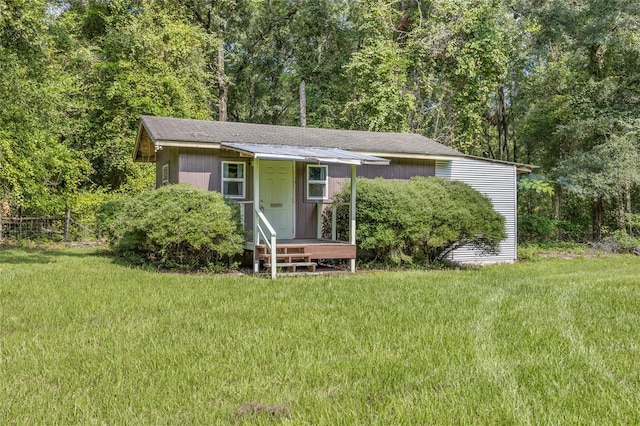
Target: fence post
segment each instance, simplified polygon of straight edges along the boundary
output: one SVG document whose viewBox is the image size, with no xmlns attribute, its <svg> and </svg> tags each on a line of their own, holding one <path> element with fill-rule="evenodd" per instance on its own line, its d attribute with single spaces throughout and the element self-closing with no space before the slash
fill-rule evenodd
<svg viewBox="0 0 640 426">
<path fill-rule="evenodd" d="M 2 206 L 0 203 L 0 244 L 3 240 L 3 228 L 2 211 Z"/>
<path fill-rule="evenodd" d="M 64 238 L 65 242 L 68 242 L 70 238 L 70 229 L 71 211 L 70 207 L 67 207 L 66 211 L 64 227 Z"/>
</svg>

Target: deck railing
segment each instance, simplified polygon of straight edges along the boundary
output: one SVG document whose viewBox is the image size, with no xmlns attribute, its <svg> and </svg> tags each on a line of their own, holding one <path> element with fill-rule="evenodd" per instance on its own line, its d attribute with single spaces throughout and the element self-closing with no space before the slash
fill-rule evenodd
<svg viewBox="0 0 640 426">
<path fill-rule="evenodd" d="M 271 260 L 271 278 L 275 280 L 276 274 L 276 255 L 277 251 L 276 246 L 276 239 L 277 235 L 274 229 L 267 219 L 263 212 L 256 208 L 255 210 L 257 219 L 255 226 L 258 232 L 254 236 L 254 259 L 255 257 L 256 249 L 259 244 L 262 237 L 269 252 L 269 257 Z M 254 260 L 254 273 L 258 273 L 259 261 Z"/>
<path fill-rule="evenodd" d="M 236 201 L 236 202 L 239 206 L 240 214 L 240 218 L 243 228 L 244 231 L 253 231 L 248 229 L 247 224 L 245 206 L 248 205 L 253 205 L 253 200 L 249 200 L 247 201 Z"/>
<path fill-rule="evenodd" d="M 331 237 L 331 241 L 338 241 L 337 234 L 337 210 L 340 205 L 347 205 L 347 203 L 323 202 L 316 203 L 317 225 L 317 239 L 324 239 L 323 224 L 323 214 L 325 206 L 330 206 L 331 210 L 331 221 L 330 225 Z"/>
</svg>

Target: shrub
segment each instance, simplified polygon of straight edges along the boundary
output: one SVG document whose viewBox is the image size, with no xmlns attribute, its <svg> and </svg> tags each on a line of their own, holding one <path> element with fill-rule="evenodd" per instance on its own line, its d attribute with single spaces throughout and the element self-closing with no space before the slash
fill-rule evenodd
<svg viewBox="0 0 640 426">
<path fill-rule="evenodd" d="M 102 206 L 99 214 L 100 229 L 109 237 L 112 248 L 126 259 L 135 263 L 146 263 L 166 268 L 197 269 L 208 268 L 221 269 L 236 255 L 242 252 L 244 240 L 239 219 L 239 211 L 236 204 L 226 199 L 220 193 L 201 190 L 187 184 L 162 186 L 158 191 L 143 193 L 128 200 L 115 200 Z"/>
<path fill-rule="evenodd" d="M 529 214 L 526 213 L 518 215 L 518 239 L 522 242 L 542 242 L 549 241 L 557 237 L 556 221 L 549 217 L 541 214 Z"/>
<path fill-rule="evenodd" d="M 494 211 L 490 200 L 464 183 L 437 178 L 415 177 L 407 181 L 396 181 L 380 179 L 358 179 L 356 216 L 357 226 L 356 235 L 360 259 L 367 261 L 379 261 L 397 264 L 426 263 L 445 260 L 450 251 L 462 246 L 469 245 L 484 253 L 496 253 L 499 244 L 506 236 L 503 217 Z M 344 239 L 348 225 L 348 205 L 350 197 L 350 188 L 348 184 L 334 198 L 340 205 L 338 212 L 339 224 L 339 235 Z"/>
<path fill-rule="evenodd" d="M 609 252 L 620 253 L 631 253 L 640 254 L 640 239 L 631 236 L 624 230 L 616 230 L 596 244 L 596 248 Z"/>
<path fill-rule="evenodd" d="M 126 204 L 130 199 L 130 197 L 121 196 L 123 197 L 113 199 L 102 203 L 97 208 L 95 213 L 96 229 L 97 235 L 110 241 L 114 240 L 116 229 L 115 229 L 118 217 L 122 212 Z"/>
</svg>

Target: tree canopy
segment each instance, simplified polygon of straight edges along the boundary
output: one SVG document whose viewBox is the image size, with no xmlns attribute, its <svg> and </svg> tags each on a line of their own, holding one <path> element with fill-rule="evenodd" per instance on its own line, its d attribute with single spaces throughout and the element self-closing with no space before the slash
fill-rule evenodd
<svg viewBox="0 0 640 426">
<path fill-rule="evenodd" d="M 43 214 L 58 211 L 81 191 L 137 192 L 152 185 L 152 168 L 132 162 L 130 154 L 141 114 L 276 124 L 299 125 L 299 89 L 303 81 L 306 88 L 306 121 L 308 126 L 386 131 L 417 132 L 469 154 L 541 165 L 539 172 L 555 190 L 527 196 L 527 211 L 561 220 L 578 217 L 576 211 L 591 211 L 593 222 L 580 225 L 594 236 L 606 224 L 616 227 L 637 212 L 640 109 L 640 2 L 629 0 L 528 1 L 520 0 L 323 0 L 5 0 L 0 3 L 0 191 L 2 209 Z"/>
</svg>

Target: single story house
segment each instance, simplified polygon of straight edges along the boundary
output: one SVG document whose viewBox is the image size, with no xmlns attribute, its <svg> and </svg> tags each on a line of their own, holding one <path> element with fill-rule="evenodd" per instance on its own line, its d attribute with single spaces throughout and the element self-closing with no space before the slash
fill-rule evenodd
<svg viewBox="0 0 640 426">
<path fill-rule="evenodd" d="M 354 271 L 356 254 L 355 229 L 355 197 L 352 197 L 349 241 L 342 242 L 323 234 L 321 219 L 324 209 L 331 209 L 332 196 L 346 180 L 352 182 L 351 190 L 355 195 L 355 177 L 395 179 L 408 179 L 413 176 L 438 176 L 465 182 L 490 198 L 496 211 L 506 218 L 507 237 L 501 244 L 497 255 L 482 255 L 464 247 L 456 250 L 451 260 L 465 262 L 513 262 L 516 258 L 517 173 L 530 173 L 530 166 L 470 157 L 418 134 L 390 133 L 196 120 L 142 115 L 133 154 L 134 161 L 156 162 L 156 186 L 187 182 L 204 189 L 218 191 L 239 203 L 249 236 L 245 249 L 253 251 L 254 271 L 258 272 L 261 260 L 275 277 L 276 270 L 272 263 L 295 270 L 296 266 L 307 266 L 313 269 L 318 259 L 349 259 Z"/>
</svg>

